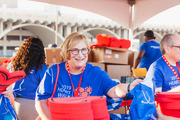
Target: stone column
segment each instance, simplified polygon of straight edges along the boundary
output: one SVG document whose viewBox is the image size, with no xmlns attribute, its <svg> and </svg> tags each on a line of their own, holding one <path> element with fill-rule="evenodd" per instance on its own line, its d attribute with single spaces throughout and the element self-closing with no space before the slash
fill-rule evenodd
<svg viewBox="0 0 180 120">
<path fill-rule="evenodd" d="M 60 24 L 58 26 L 58 32 L 62 37 L 63 35 L 63 26 L 64 25 Z"/>
<path fill-rule="evenodd" d="M 64 37 L 67 37 L 71 32 L 71 27 L 68 23 L 65 27 L 64 25 Z"/>
<path fill-rule="evenodd" d="M 7 51 L 7 45 L 6 44 L 7 40 L 7 36 L 6 34 L 3 38 L 3 56 L 6 57 L 7 53 L 6 55 Z"/>
<path fill-rule="evenodd" d="M 72 32 L 77 32 L 77 26 L 75 25 L 76 26 L 72 26 Z"/>
<path fill-rule="evenodd" d="M 82 32 L 84 30 L 84 26 L 78 26 L 78 32 Z"/>
<path fill-rule="evenodd" d="M 3 22 L 4 21 L 0 20 L 0 33 L 4 32 L 3 31 Z"/>
<path fill-rule="evenodd" d="M 118 27 L 115 31 L 115 32 L 118 36 L 118 38 L 121 38 L 121 29 L 119 28 Z"/>
<path fill-rule="evenodd" d="M 55 23 L 51 23 L 50 25 L 47 25 L 54 30 L 55 30 Z"/>
<path fill-rule="evenodd" d="M 115 33 L 115 29 L 113 28 L 110 29 L 110 30 Z"/>
<path fill-rule="evenodd" d="M 22 39 L 22 31 L 23 33 L 22 28 L 21 26 L 19 30 L 20 31 L 19 35 L 20 39 L 20 41 L 24 41 Z"/>
<path fill-rule="evenodd" d="M 7 28 L 10 29 L 12 28 L 12 23 L 13 21 L 12 20 L 8 20 L 7 23 Z"/>
<path fill-rule="evenodd" d="M 122 32 L 122 38 L 127 39 L 128 39 L 128 30 L 127 29 L 123 29 Z"/>
</svg>

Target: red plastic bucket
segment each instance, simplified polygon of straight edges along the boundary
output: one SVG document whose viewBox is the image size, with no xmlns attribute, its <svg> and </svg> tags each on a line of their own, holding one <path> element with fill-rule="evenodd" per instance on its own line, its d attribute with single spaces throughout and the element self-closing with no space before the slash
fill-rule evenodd
<svg viewBox="0 0 180 120">
<path fill-rule="evenodd" d="M 72 98 L 68 97 L 70 98 L 54 98 L 49 101 L 49 107 L 51 115 L 51 119 L 54 120 L 59 119 L 63 120 L 64 119 L 73 119 L 71 120 L 80 119 L 93 120 L 93 113 L 91 107 L 91 102 L 83 99 L 80 99 L 80 97 L 70 97 Z"/>
<path fill-rule="evenodd" d="M 54 120 L 60 120 L 58 119 L 65 120 L 109 120 L 110 118 L 108 112 L 106 103 L 106 99 L 105 97 L 97 96 L 89 96 L 87 97 L 77 97 L 59 98 L 54 98 L 49 101 L 49 107 L 51 115 L 51 119 Z"/>
<path fill-rule="evenodd" d="M 109 120 L 110 117 L 109 116 L 107 107 L 106 98 L 101 96 L 89 96 L 85 99 L 87 99 L 87 101 L 91 101 L 91 107 L 93 111 L 94 120 L 105 120 L 103 119 L 108 120 Z"/>
<path fill-rule="evenodd" d="M 67 113 L 75 111 L 78 112 L 79 110 L 79 112 L 87 110 L 91 110 L 91 105 L 90 101 L 84 100 L 85 99 L 80 99 L 80 97 L 69 97 L 67 98 L 54 98 L 49 102 L 49 106 L 51 111 L 54 112 L 58 111 L 60 113 Z"/>
<path fill-rule="evenodd" d="M 155 98 L 159 107 L 160 107 L 161 112 L 166 115 L 180 118 L 180 103 L 179 105 L 180 101 L 180 92 L 161 92 L 156 94 L 156 98 Z"/>
<path fill-rule="evenodd" d="M 84 119 L 93 120 L 93 118 L 92 113 L 93 115 L 92 111 L 83 111 L 85 112 L 78 113 L 74 112 L 64 113 L 52 113 L 51 116 L 52 118 L 61 119 L 69 119 L 67 118 L 72 119 Z"/>
</svg>

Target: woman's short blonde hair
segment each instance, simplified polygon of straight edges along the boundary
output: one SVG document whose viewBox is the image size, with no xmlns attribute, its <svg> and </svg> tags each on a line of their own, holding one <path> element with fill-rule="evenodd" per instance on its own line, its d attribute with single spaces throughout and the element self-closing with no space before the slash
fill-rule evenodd
<svg viewBox="0 0 180 120">
<path fill-rule="evenodd" d="M 90 49 L 90 45 L 86 38 L 86 36 L 77 32 L 74 32 L 72 33 L 66 37 L 65 41 L 62 43 L 61 47 L 62 51 L 61 54 L 63 58 L 64 61 L 66 61 L 70 59 L 70 54 L 69 50 L 71 49 L 79 43 L 79 42 L 84 41 L 86 44 L 88 49 Z"/>
</svg>

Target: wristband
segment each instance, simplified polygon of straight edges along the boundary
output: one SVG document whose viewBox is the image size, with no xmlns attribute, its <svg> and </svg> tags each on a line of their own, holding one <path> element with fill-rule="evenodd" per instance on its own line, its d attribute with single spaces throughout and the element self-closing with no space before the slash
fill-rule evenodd
<svg viewBox="0 0 180 120">
<path fill-rule="evenodd" d="M 129 83 L 127 89 L 128 93 L 130 91 L 130 87 L 131 83 Z"/>
</svg>

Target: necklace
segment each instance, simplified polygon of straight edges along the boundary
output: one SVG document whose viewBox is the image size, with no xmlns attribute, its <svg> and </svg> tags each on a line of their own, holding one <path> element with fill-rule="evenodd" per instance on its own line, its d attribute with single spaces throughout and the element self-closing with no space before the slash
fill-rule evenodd
<svg viewBox="0 0 180 120">
<path fill-rule="evenodd" d="M 175 75 L 180 82 L 180 78 L 177 73 L 167 60 L 164 55 L 162 57 L 166 63 L 170 68 Z M 179 74 L 180 74 L 180 70 L 178 62 L 176 62 L 176 65 L 178 69 Z"/>
<path fill-rule="evenodd" d="M 75 90 L 72 80 L 70 73 L 69 63 L 67 61 L 66 67 L 71 81 L 71 83 L 73 90 L 74 93 L 74 97 L 78 97 L 78 94 L 80 87 L 82 79 L 83 73 L 85 69 L 86 65 L 85 64 L 82 70 L 81 76 L 79 82 L 77 90 Z"/>
</svg>

